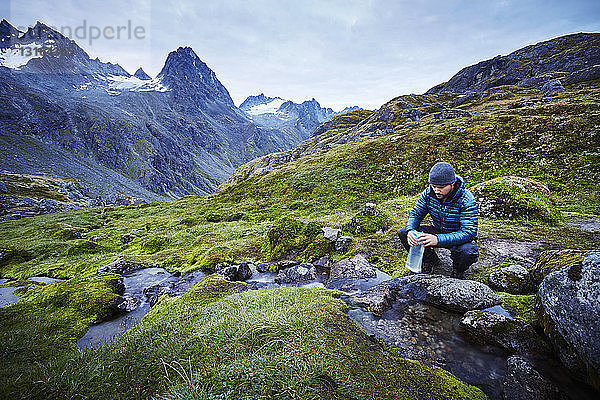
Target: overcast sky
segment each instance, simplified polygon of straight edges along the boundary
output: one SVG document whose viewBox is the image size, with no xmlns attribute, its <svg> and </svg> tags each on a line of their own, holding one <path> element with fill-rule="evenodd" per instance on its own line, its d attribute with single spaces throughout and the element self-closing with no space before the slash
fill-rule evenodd
<svg viewBox="0 0 600 400">
<path fill-rule="evenodd" d="M 373 109 L 400 94 L 420 93 L 448 79 L 462 68 L 482 60 L 509 53 L 523 46 L 570 33 L 600 31 L 600 0 L 567 0 L 551 1 L 503 0 L 386 1 L 328 0 L 306 1 L 265 0 L 259 1 L 190 1 L 54 0 L 45 2 L 26 0 L 0 0 L 1 17 L 23 30 L 38 20 L 67 32 L 91 57 L 120 64 L 132 74 L 140 65 L 151 77 L 160 72 L 168 53 L 180 46 L 190 46 L 217 75 L 238 105 L 249 95 L 263 93 L 272 97 L 278 96 L 298 102 L 315 97 L 322 105 L 338 110 L 351 104 Z M 120 26 L 120 32 L 120 39 L 114 36 Z"/>
</svg>

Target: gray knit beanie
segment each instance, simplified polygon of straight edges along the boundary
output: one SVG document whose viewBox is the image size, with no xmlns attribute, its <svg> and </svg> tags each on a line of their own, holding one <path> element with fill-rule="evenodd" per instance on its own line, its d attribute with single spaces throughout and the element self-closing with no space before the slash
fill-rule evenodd
<svg viewBox="0 0 600 400">
<path fill-rule="evenodd" d="M 429 183 L 435 185 L 447 185 L 452 184 L 456 182 L 456 177 L 455 172 L 453 168 L 449 163 L 443 162 L 437 162 L 431 169 L 429 175 Z"/>
</svg>

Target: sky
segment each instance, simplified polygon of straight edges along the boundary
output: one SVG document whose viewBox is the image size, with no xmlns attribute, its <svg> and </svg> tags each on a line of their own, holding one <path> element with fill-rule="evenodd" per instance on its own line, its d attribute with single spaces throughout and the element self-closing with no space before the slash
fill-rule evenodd
<svg viewBox="0 0 600 400">
<path fill-rule="evenodd" d="M 169 53 L 181 46 L 190 46 L 217 75 L 238 106 L 247 96 L 263 93 L 271 97 L 280 97 L 298 102 L 315 98 L 323 105 L 337 110 L 354 105 L 374 110 L 391 99 L 402 94 L 421 93 L 448 79 L 464 67 L 500 55 L 505 55 L 524 46 L 567 34 L 581 32 L 600 32 L 600 0 L 568 0 L 478 0 L 474 1 L 380 0 L 291 1 L 283 0 L 220 0 L 216 1 L 168 0 L 93 0 L 87 1 L 65 0 L 42 1 L 26 0 L 0 0 L 0 16 L 22 31 L 40 21 L 61 31 L 73 39 L 93 58 L 119 64 L 132 74 L 141 66 L 152 78 L 159 73 Z"/>
</svg>

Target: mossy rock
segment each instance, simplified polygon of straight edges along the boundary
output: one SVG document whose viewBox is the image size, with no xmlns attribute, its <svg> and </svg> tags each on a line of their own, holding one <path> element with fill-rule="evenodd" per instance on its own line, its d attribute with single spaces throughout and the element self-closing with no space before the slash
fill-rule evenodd
<svg viewBox="0 0 600 400">
<path fill-rule="evenodd" d="M 508 311 L 514 318 L 519 319 L 534 326 L 538 325 L 538 319 L 535 310 L 536 294 L 524 295 L 516 295 L 503 292 L 496 292 L 502 300 L 502 307 Z"/>
<path fill-rule="evenodd" d="M 195 268 L 200 268 L 207 271 L 214 271 L 217 264 L 232 264 L 235 260 L 235 253 L 228 245 L 216 245 L 207 250 L 195 250 L 188 259 L 189 263 Z"/>
<path fill-rule="evenodd" d="M 380 231 L 386 231 L 391 226 L 392 222 L 388 214 L 381 210 L 377 209 L 371 213 L 366 213 L 362 211 L 356 214 L 351 221 L 342 226 L 342 230 L 353 235 L 371 234 Z"/>
<path fill-rule="evenodd" d="M 530 272 L 530 276 L 532 281 L 536 286 L 540 285 L 544 277 L 553 272 L 581 263 L 584 257 L 587 252 L 583 250 L 563 249 L 565 250 L 549 250 L 545 251 L 541 254 L 532 270 Z"/>
<path fill-rule="evenodd" d="M 51 237 L 65 240 L 78 238 L 78 234 L 82 233 L 82 229 L 73 226 L 65 223 L 54 223 L 44 229 Z"/>
<path fill-rule="evenodd" d="M 331 255 L 334 250 L 334 243 L 326 240 L 321 236 L 317 236 L 306 248 L 302 253 L 301 258 L 301 262 L 307 262 L 311 263 L 320 258 L 326 255 Z"/>
<path fill-rule="evenodd" d="M 276 221 L 273 227 L 268 231 L 266 240 L 263 245 L 261 250 L 264 258 L 268 260 L 274 260 L 286 258 L 293 259 L 302 258 L 297 261 L 303 261 L 307 257 L 312 257 L 321 252 L 324 246 L 320 244 L 318 240 L 323 234 L 322 227 L 318 224 L 313 222 L 305 223 L 290 217 L 282 217 Z"/>
<path fill-rule="evenodd" d="M 142 241 L 140 246 L 143 251 L 147 253 L 155 253 L 165 249 L 170 245 L 171 239 L 168 237 L 156 235 L 157 236 L 151 236 L 146 238 Z"/>
<path fill-rule="evenodd" d="M 488 218 L 528 221 L 529 220 L 538 221 L 552 225 L 558 225 L 562 220 L 561 215 L 549 190 L 544 184 L 531 179 L 514 176 L 505 176 L 483 182 L 471 188 L 471 190 L 478 202 L 479 215 Z"/>
</svg>

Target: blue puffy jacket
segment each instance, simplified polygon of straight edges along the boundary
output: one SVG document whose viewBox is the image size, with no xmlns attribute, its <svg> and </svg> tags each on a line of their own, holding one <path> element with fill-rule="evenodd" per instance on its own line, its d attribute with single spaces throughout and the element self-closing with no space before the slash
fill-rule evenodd
<svg viewBox="0 0 600 400">
<path fill-rule="evenodd" d="M 419 226 L 426 215 L 430 214 L 435 228 L 441 233 L 437 234 L 438 242 L 438 247 L 448 247 L 463 244 L 477 239 L 478 218 L 477 204 L 475 198 L 471 192 L 465 188 L 464 180 L 459 176 L 457 176 L 457 184 L 444 203 L 440 203 L 432 189 L 428 188 L 423 192 L 411 212 L 406 226 L 410 229 L 418 230 Z"/>
</svg>

